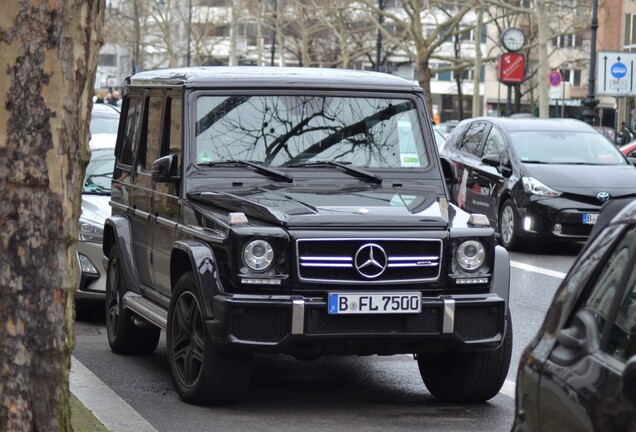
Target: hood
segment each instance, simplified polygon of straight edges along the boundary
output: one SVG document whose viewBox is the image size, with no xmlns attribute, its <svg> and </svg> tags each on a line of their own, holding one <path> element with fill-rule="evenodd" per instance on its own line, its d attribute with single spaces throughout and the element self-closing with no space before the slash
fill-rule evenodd
<svg viewBox="0 0 636 432">
<path fill-rule="evenodd" d="M 418 186 L 403 188 L 382 187 L 381 185 L 366 185 L 360 186 L 325 184 L 303 185 L 273 185 L 236 189 L 229 191 L 201 192 L 187 195 L 193 200 L 220 207 L 228 211 L 242 212 L 247 216 L 287 227 L 328 226 L 402 227 L 425 226 L 432 228 L 446 228 L 449 223 L 449 207 L 445 198 L 439 198 L 436 190 L 430 187 Z"/>
<path fill-rule="evenodd" d="M 93 221 L 98 224 L 103 225 L 106 219 L 111 216 L 111 208 L 109 204 L 110 196 L 106 195 L 98 195 L 82 194 L 81 214 L 81 218 L 87 219 Z"/>
<path fill-rule="evenodd" d="M 563 192 L 594 197 L 600 192 L 607 192 L 613 197 L 632 195 L 636 192 L 636 168 L 632 165 L 553 165 L 523 164 L 529 174 L 551 188 Z"/>
</svg>

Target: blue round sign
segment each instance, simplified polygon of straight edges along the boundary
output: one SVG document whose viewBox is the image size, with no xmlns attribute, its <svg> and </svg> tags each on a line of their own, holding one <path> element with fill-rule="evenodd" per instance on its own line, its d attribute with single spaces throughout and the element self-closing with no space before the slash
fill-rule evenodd
<svg viewBox="0 0 636 432">
<path fill-rule="evenodd" d="M 615 78 L 619 79 L 625 77 L 627 73 L 627 68 L 624 64 L 620 62 L 616 62 L 611 66 L 610 71 L 611 75 Z"/>
</svg>

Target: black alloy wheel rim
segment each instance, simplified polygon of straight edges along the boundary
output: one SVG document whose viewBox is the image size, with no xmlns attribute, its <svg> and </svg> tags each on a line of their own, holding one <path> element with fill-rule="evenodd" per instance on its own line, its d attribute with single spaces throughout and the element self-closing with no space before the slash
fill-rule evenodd
<svg viewBox="0 0 636 432">
<path fill-rule="evenodd" d="M 192 387 L 196 382 L 201 372 L 203 364 L 204 346 L 204 335 L 203 322 L 197 300 L 193 294 L 189 292 L 185 292 L 179 298 L 175 306 L 172 322 L 172 348 L 175 370 L 179 380 L 185 387 Z"/>
<path fill-rule="evenodd" d="M 107 326 L 113 339 L 117 338 L 120 315 L 119 304 L 119 281 L 118 260 L 113 258 L 110 265 L 108 278 L 109 279 L 107 301 L 108 307 Z"/>
</svg>

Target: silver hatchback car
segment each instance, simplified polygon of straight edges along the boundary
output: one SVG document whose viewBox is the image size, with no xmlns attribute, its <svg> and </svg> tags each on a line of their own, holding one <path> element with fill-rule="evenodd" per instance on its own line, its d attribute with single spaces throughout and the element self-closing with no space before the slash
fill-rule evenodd
<svg viewBox="0 0 636 432">
<path fill-rule="evenodd" d="M 112 214 L 109 206 L 111 181 L 115 161 L 114 150 L 119 119 L 119 112 L 112 108 L 95 105 L 92 111 L 91 126 L 91 132 L 92 136 L 89 145 L 91 149 L 91 158 L 87 167 L 82 188 L 82 199 L 77 248 L 78 270 L 78 283 L 75 295 L 77 312 L 82 313 L 84 309 L 92 304 L 100 304 L 104 301 L 105 283 L 105 273 L 102 266 L 102 248 L 103 228 L 105 219 Z"/>
</svg>

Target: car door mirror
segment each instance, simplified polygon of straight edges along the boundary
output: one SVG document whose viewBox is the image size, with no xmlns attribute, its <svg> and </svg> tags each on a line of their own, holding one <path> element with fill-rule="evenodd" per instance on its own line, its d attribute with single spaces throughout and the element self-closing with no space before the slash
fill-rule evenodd
<svg viewBox="0 0 636 432">
<path fill-rule="evenodd" d="M 457 169 L 454 163 L 445 157 L 441 157 L 440 160 L 443 173 L 446 183 L 449 187 L 458 183 L 458 178 Z"/>
<path fill-rule="evenodd" d="M 153 181 L 163 182 L 172 181 L 177 174 L 178 160 L 178 156 L 172 154 L 170 155 L 164 156 L 154 161 L 152 165 L 151 173 Z"/>
<path fill-rule="evenodd" d="M 636 356 L 632 356 L 627 362 L 623 371 L 621 382 L 622 391 L 625 396 L 629 400 L 636 402 Z"/>
<path fill-rule="evenodd" d="M 588 354 L 597 350 L 599 346 L 600 337 L 597 323 L 589 310 L 583 309 L 578 311 L 569 326 L 560 330 L 557 335 L 557 343 L 550 356 L 551 361 L 559 365 L 569 365 L 579 360 Z"/>
<path fill-rule="evenodd" d="M 498 154 L 486 154 L 481 158 L 481 162 L 486 165 L 489 166 L 496 167 L 494 168 L 499 168 L 501 164 L 500 155 Z"/>
</svg>

